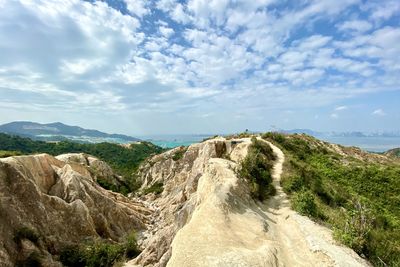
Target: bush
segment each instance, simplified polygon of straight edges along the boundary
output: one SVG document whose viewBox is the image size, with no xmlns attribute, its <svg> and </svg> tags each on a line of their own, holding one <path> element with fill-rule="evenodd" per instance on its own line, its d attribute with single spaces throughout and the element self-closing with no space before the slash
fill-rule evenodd
<svg viewBox="0 0 400 267">
<path fill-rule="evenodd" d="M 143 191 L 143 194 L 146 194 L 153 193 L 157 195 L 162 193 L 163 191 L 163 184 L 162 182 L 158 182 L 154 184 L 147 188 Z"/>
<path fill-rule="evenodd" d="M 305 190 L 294 194 L 291 200 L 292 208 L 298 212 L 303 215 L 310 216 L 315 218 L 318 215 L 317 208 L 315 201 L 314 196 L 310 191 L 306 190 Z"/>
<path fill-rule="evenodd" d="M 358 200 L 353 202 L 354 204 L 354 208 L 344 213 L 345 221 L 344 226 L 335 229 L 335 237 L 341 241 L 344 244 L 354 249 L 357 253 L 366 255 L 369 254 L 367 248 L 367 244 L 370 238 L 370 233 L 372 229 L 374 218 L 367 207 Z"/>
<path fill-rule="evenodd" d="M 126 238 L 125 245 L 125 253 L 127 258 L 134 258 L 140 254 L 140 251 L 137 244 L 136 236 L 135 232 L 131 232 Z"/>
<path fill-rule="evenodd" d="M 21 240 L 26 239 L 27 239 L 36 244 L 38 243 L 40 235 L 33 229 L 25 226 L 20 228 L 16 231 L 15 232 L 14 236 L 14 240 L 16 243 L 20 243 Z"/>
<path fill-rule="evenodd" d="M 261 201 L 265 200 L 269 195 L 273 195 L 275 193 L 275 189 L 272 184 L 272 178 L 271 173 L 272 165 L 271 160 L 275 159 L 273 152 L 269 145 L 261 141 L 259 141 L 255 138 L 252 138 L 252 143 L 247 154 L 246 158 L 242 161 L 237 170 L 238 177 L 245 179 L 249 182 L 250 190 L 252 197 Z"/>
<path fill-rule="evenodd" d="M 0 158 L 3 158 L 13 156 L 18 156 L 23 154 L 19 151 L 8 151 L 0 150 Z"/>
<path fill-rule="evenodd" d="M 177 151 L 175 153 L 172 158 L 174 161 L 178 161 L 178 160 L 182 159 L 187 149 L 188 148 L 183 147 L 179 147 L 181 148 Z"/>
<path fill-rule="evenodd" d="M 102 240 L 97 240 L 92 243 L 72 245 L 65 247 L 60 254 L 60 260 L 65 266 L 82 267 L 110 267 L 117 263 L 117 262 L 126 258 L 129 259 L 137 256 L 141 252 L 138 248 L 134 232 L 130 233 L 122 243 L 112 243 Z"/>
</svg>

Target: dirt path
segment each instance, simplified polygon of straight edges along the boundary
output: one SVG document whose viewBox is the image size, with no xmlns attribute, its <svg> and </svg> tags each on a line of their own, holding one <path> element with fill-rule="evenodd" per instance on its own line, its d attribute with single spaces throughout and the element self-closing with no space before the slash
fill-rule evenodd
<svg viewBox="0 0 400 267">
<path fill-rule="evenodd" d="M 285 266 L 341 266 L 346 267 L 361 266 L 369 265 L 350 249 L 335 244 L 330 230 L 315 223 L 306 217 L 300 215 L 290 209 L 288 198 L 281 188 L 280 182 L 285 156 L 279 148 L 269 143 L 277 156 L 273 171 L 273 183 L 277 191 L 276 195 L 264 203 L 255 202 L 250 196 L 246 180 L 237 177 L 235 170 L 246 155 L 251 142 L 250 138 L 245 138 L 232 141 L 226 141 L 230 160 L 221 158 L 209 158 L 206 162 L 199 178 L 196 190 L 193 194 L 193 210 L 190 219 L 178 231 L 173 238 L 171 254 L 167 263 L 167 267 L 201 267 L 206 266 L 225 267 L 241 266 L 245 267 L 272 266 L 280 267 Z M 129 263 L 125 266 L 134 266 Z M 226 140 L 220 138 L 219 142 Z"/>
<path fill-rule="evenodd" d="M 274 166 L 273 173 L 273 183 L 277 191 L 276 195 L 264 204 L 263 209 L 273 222 L 269 224 L 268 233 L 270 237 L 275 243 L 277 247 L 277 255 L 280 266 L 370 266 L 351 249 L 336 244 L 332 237 L 332 231 L 315 223 L 306 217 L 298 214 L 290 208 L 290 204 L 287 195 L 284 193 L 280 183 L 284 160 L 284 154 L 279 148 L 268 142 L 277 156 L 277 160 Z"/>
</svg>

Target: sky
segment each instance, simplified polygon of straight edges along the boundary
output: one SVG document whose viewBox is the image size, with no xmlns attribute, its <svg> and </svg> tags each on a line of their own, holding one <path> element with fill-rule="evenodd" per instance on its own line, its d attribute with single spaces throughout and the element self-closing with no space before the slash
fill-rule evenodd
<svg viewBox="0 0 400 267">
<path fill-rule="evenodd" d="M 63 0 L 0 0 L 0 124 L 23 119 L 44 123 L 56 121 L 109 132 L 137 135 L 172 134 L 230 133 L 246 130 L 263 131 L 279 128 L 284 129 L 305 128 L 322 131 L 400 131 L 400 0 L 298 0 L 294 1 L 276 0 L 120 0 L 98 1 Z"/>
</svg>

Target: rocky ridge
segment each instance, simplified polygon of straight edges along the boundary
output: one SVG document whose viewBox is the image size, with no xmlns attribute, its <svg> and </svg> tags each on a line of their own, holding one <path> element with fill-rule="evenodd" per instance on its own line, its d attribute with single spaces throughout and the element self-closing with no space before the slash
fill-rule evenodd
<svg viewBox="0 0 400 267">
<path fill-rule="evenodd" d="M 248 147 L 251 143 L 249 138 L 227 140 L 223 138 L 217 138 L 185 148 L 178 148 L 152 158 L 141 169 L 142 189 L 147 188 L 156 183 L 163 183 L 164 191 L 159 195 L 150 194 L 142 197 L 146 205 L 153 210 L 151 226 L 141 233 L 140 241 L 143 251 L 137 258 L 129 262 L 124 266 L 368 266 L 369 264 L 350 249 L 339 245 L 333 240 L 331 231 L 298 214 L 290 209 L 287 198 L 280 187 L 279 182 L 284 157 L 282 152 L 271 144 L 278 158 L 274 168 L 274 184 L 279 194 L 263 204 L 250 198 L 247 182 L 238 178 L 235 171 L 238 163 L 246 156 Z M 180 159 L 174 160 L 176 154 L 183 154 Z"/>
</svg>

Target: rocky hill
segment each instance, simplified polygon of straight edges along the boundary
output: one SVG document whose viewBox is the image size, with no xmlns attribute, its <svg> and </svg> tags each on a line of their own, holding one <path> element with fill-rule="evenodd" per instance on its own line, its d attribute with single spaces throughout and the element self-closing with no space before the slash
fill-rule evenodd
<svg viewBox="0 0 400 267">
<path fill-rule="evenodd" d="M 103 259 L 102 266 L 111 266 L 118 261 L 125 261 L 126 267 L 137 266 L 370 266 L 366 256 L 377 266 L 376 259 L 394 267 L 397 261 L 398 209 L 397 205 L 400 161 L 383 155 L 371 154 L 355 148 L 348 148 L 329 144 L 305 135 L 266 134 L 257 138 L 216 138 L 186 147 L 180 147 L 151 157 L 141 165 L 136 175 L 142 184 L 140 189 L 129 197 L 103 189 L 95 180 L 107 178 L 109 183 L 117 183 L 119 178 L 106 163 L 86 154 L 69 154 L 53 157 L 45 154 L 11 157 L 0 160 L 0 211 L 1 215 L 0 265 L 10 266 L 30 259 L 33 253 L 39 254 L 42 266 L 58 266 L 62 260 L 72 266 L 99 266 L 88 260 L 84 264 L 75 256 L 79 250 L 64 250 L 69 245 L 77 244 L 87 252 L 99 251 L 89 244 L 103 242 L 113 246 L 127 244 L 125 237 L 135 230 L 137 244 L 136 253 L 129 253 L 121 247 L 101 250 L 103 254 L 90 254 L 98 260 Z M 20 235 L 28 228 L 31 234 Z M 138 256 L 129 261 L 129 256 Z"/>
<path fill-rule="evenodd" d="M 279 182 L 284 156 L 279 148 L 272 146 L 277 157 L 272 174 L 278 194 L 264 204 L 251 197 L 249 182 L 239 177 L 237 170 L 252 144 L 249 138 L 228 140 L 219 138 L 192 145 L 186 149 L 178 148 L 152 158 L 141 168 L 142 192 L 158 184 L 163 184 L 163 191 L 158 194 L 148 194 L 142 197 L 152 210 L 152 225 L 141 234 L 139 242 L 144 251 L 136 258 L 125 265 L 128 266 L 368 266 L 369 264 L 350 249 L 340 245 L 332 238 L 332 232 L 290 209 L 287 197 L 280 187 Z"/>
<path fill-rule="evenodd" d="M 80 244 L 89 240 L 108 240 L 112 243 L 119 242 L 132 231 L 144 229 L 149 217 L 150 211 L 137 201 L 129 199 L 120 194 L 105 190 L 96 183 L 97 175 L 113 177 L 108 165 L 92 157 L 87 158 L 80 154 L 72 155 L 62 155 L 56 158 L 46 154 L 40 154 L 29 156 L 19 156 L 0 159 L 0 266 L 60 266 L 59 257 L 67 247 Z M 39 261 L 41 265 L 32 265 Z"/>
<path fill-rule="evenodd" d="M 139 141 L 139 139 L 134 137 L 118 134 L 109 134 L 96 130 L 86 129 L 76 126 L 70 126 L 59 122 L 44 124 L 26 121 L 17 121 L 1 125 L 0 126 L 0 132 L 9 134 L 18 135 L 24 137 L 29 137 L 36 140 L 49 141 L 58 141 L 69 140 L 92 143 L 108 142 L 121 143 L 125 143 Z"/>
<path fill-rule="evenodd" d="M 400 157 L 400 148 L 394 148 L 396 149 L 392 149 L 386 152 L 385 151 L 385 155 L 392 157 Z"/>
</svg>

